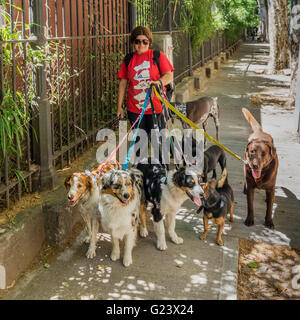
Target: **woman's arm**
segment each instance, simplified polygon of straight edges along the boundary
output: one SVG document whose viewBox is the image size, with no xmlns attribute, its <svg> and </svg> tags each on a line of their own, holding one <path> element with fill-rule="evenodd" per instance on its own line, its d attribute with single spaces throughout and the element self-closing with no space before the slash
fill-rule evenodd
<svg viewBox="0 0 300 320">
<path fill-rule="evenodd" d="M 119 87 L 118 92 L 118 96 L 117 113 L 117 117 L 121 116 L 121 120 L 124 116 L 124 109 L 122 107 L 125 94 L 128 80 L 126 79 L 120 79 Z"/>
<path fill-rule="evenodd" d="M 160 80 L 162 81 L 162 82 L 164 86 L 165 86 L 170 83 L 172 82 L 173 78 L 173 72 L 171 71 L 169 71 L 165 73 L 161 76 Z M 156 84 L 160 84 L 160 83 L 157 79 L 157 81 L 152 81 L 150 82 Z"/>
</svg>

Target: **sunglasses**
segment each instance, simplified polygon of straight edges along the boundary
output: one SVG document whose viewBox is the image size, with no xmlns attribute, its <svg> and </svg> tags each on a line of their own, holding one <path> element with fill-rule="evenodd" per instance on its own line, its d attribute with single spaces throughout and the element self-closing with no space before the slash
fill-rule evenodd
<svg viewBox="0 0 300 320">
<path fill-rule="evenodd" d="M 149 44 L 149 40 L 145 39 L 141 40 L 139 39 L 135 39 L 134 42 L 135 44 L 139 44 L 143 43 L 144 45 L 148 45 Z"/>
</svg>

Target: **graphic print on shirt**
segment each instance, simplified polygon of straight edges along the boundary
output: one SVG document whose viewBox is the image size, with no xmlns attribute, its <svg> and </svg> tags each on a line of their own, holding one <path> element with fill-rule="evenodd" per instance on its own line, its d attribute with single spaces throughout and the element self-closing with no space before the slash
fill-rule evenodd
<svg viewBox="0 0 300 320">
<path fill-rule="evenodd" d="M 150 73 L 149 68 L 150 70 L 150 61 L 144 61 L 143 63 L 133 68 L 136 72 L 136 74 L 133 79 L 139 82 L 134 86 L 135 91 L 136 90 L 143 90 L 136 95 L 133 98 L 139 102 L 136 105 L 137 108 L 140 109 L 143 107 L 144 101 L 145 100 L 147 91 L 149 87 Z M 148 105 L 149 106 L 145 109 L 147 110 L 150 106 Z"/>
</svg>

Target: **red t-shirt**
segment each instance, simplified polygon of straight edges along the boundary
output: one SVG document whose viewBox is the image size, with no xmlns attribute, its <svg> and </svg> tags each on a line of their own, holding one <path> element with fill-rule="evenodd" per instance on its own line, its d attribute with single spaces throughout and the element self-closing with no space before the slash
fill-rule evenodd
<svg viewBox="0 0 300 320">
<path fill-rule="evenodd" d="M 128 68 L 123 60 L 118 76 L 119 79 L 128 79 L 127 98 L 126 105 L 127 103 L 127 110 L 137 114 L 141 113 L 147 91 L 150 85 L 150 81 L 155 81 L 161 78 L 159 70 L 156 64 L 153 63 L 153 50 L 149 49 L 148 51 L 140 55 L 136 53 L 134 53 L 132 58 L 129 63 Z M 159 67 L 162 75 L 169 71 L 174 71 L 173 67 L 167 58 L 164 53 L 160 52 L 159 63 Z M 162 109 L 161 103 L 158 98 L 154 95 L 153 100 L 155 111 L 157 113 L 161 113 Z M 152 114 L 151 106 L 149 101 L 146 109 L 145 114 Z"/>
</svg>

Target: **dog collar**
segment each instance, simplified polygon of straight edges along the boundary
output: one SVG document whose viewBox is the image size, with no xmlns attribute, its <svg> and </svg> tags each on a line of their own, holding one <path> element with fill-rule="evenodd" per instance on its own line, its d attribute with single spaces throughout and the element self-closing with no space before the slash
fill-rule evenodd
<svg viewBox="0 0 300 320">
<path fill-rule="evenodd" d="M 166 184 L 167 182 L 167 178 L 168 177 L 164 176 L 160 179 L 160 181 L 162 184 Z"/>
<path fill-rule="evenodd" d="M 244 165 L 248 165 L 249 167 L 249 162 L 246 160 L 242 160 Z"/>
<path fill-rule="evenodd" d="M 220 209 L 224 207 L 225 203 L 226 202 L 222 199 L 222 197 L 223 199 L 222 194 L 219 199 L 212 204 L 213 205 L 207 206 L 205 205 L 206 201 L 204 198 L 203 204 L 204 208 L 209 209 L 211 209 L 217 206 L 218 203 L 220 203 L 219 208 Z"/>
<path fill-rule="evenodd" d="M 97 179 L 96 176 L 93 175 L 89 170 L 85 170 L 85 174 L 92 178 L 93 183 L 96 184 L 97 183 Z"/>
</svg>

